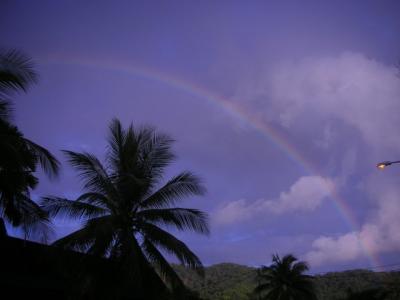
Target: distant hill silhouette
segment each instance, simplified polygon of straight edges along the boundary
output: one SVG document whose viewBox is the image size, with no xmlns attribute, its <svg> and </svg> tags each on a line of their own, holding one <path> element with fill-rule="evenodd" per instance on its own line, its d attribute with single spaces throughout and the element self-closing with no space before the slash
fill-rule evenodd
<svg viewBox="0 0 400 300">
<path fill-rule="evenodd" d="M 176 265 L 174 267 L 185 283 L 188 287 L 199 294 L 202 300 L 243 300 L 258 299 L 251 296 L 252 292 L 257 283 L 256 272 L 256 268 L 230 263 L 222 263 L 205 268 L 205 278 L 201 279 L 194 273 Z M 315 276 L 318 299 L 325 300 L 342 300 L 353 294 L 376 289 L 388 291 L 390 296 L 385 299 L 396 300 L 400 300 L 400 272 L 374 272 L 366 270 L 351 270 L 353 271 L 335 272 Z"/>
</svg>

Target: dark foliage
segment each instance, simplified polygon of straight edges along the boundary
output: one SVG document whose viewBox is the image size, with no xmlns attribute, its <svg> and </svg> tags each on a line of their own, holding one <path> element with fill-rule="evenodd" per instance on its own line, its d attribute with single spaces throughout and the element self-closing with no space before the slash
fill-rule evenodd
<svg viewBox="0 0 400 300">
<path fill-rule="evenodd" d="M 309 269 L 305 262 L 298 261 L 293 255 L 287 255 L 282 258 L 275 254 L 272 259 L 273 263 L 269 267 L 264 266 L 257 271 L 258 278 L 260 282 L 254 290 L 256 294 L 260 296 L 260 299 L 271 300 L 279 299 L 284 300 L 309 300 L 316 299 L 314 284 L 310 276 L 303 274 Z"/>
<path fill-rule="evenodd" d="M 201 278 L 189 270 L 184 269 L 179 266 L 174 266 L 180 276 L 188 287 L 193 290 L 198 292 L 201 298 L 205 300 L 260 300 L 256 295 L 251 295 L 251 291 L 257 286 L 257 269 L 239 265 L 225 263 L 227 264 L 220 264 L 205 268 L 205 277 Z M 373 290 L 378 289 L 387 292 L 387 298 L 384 300 L 396 300 L 400 299 L 400 272 L 375 272 L 363 270 L 357 270 L 353 271 L 338 272 L 315 276 L 312 279 L 315 284 L 316 295 L 319 300 L 346 300 L 350 292 L 355 293 L 361 292 L 367 290 Z"/>
<path fill-rule="evenodd" d="M 172 139 L 166 135 L 156 133 L 152 128 L 144 127 L 137 130 L 131 126 L 124 130 L 118 120 L 113 120 L 110 126 L 106 163 L 104 166 L 93 154 L 64 151 L 70 163 L 79 173 L 83 184 L 84 192 L 81 196 L 74 200 L 57 197 L 46 197 L 42 199 L 42 207 L 52 216 L 65 216 L 86 222 L 82 228 L 56 241 L 54 245 L 68 249 L 76 250 L 97 256 L 106 257 L 120 265 L 121 281 L 118 290 L 131 292 L 148 291 L 145 287 L 149 277 L 162 279 L 176 295 L 184 293 L 185 288 L 183 282 L 164 257 L 163 252 L 174 256 L 185 266 L 202 273 L 203 267 L 198 257 L 181 241 L 166 231 L 165 227 L 205 234 L 209 232 L 206 214 L 199 210 L 175 207 L 175 204 L 187 197 L 195 195 L 202 195 L 205 190 L 196 176 L 189 172 L 182 172 L 165 183 L 161 183 L 164 170 L 174 159 L 171 149 Z"/>
<path fill-rule="evenodd" d="M 191 289 L 199 293 L 200 299 L 220 300 L 224 299 L 241 300 L 250 299 L 249 297 L 256 285 L 256 273 L 254 268 L 228 263 L 224 263 L 215 265 L 205 268 L 205 275 L 203 279 L 191 271 L 180 266 L 174 265 L 174 268 L 187 286 Z"/>
<path fill-rule="evenodd" d="M 0 52 L 0 216 L 13 226 L 22 228 L 27 235 L 34 233 L 40 233 L 42 238 L 46 241 L 49 231 L 49 220 L 46 212 L 41 209 L 30 197 L 30 191 L 36 187 L 38 180 L 34 174 L 38 165 L 51 177 L 58 174 L 59 164 L 55 157 L 47 150 L 39 145 L 27 139 L 11 121 L 11 105 L 9 97 L 12 93 L 20 90 L 26 91 L 30 84 L 36 81 L 36 74 L 33 70 L 31 61 L 29 58 L 17 51 L 11 50 L 12 51 Z"/>
<path fill-rule="evenodd" d="M 349 292 L 349 296 L 345 299 L 348 300 L 383 300 L 388 299 L 388 291 L 385 290 L 381 288 L 376 288 L 372 289 L 369 289 L 357 292 Z"/>
</svg>

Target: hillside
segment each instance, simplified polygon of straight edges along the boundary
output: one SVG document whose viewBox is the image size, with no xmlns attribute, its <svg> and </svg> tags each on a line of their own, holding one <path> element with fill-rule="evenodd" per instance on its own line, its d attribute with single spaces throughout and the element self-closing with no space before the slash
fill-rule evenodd
<svg viewBox="0 0 400 300">
<path fill-rule="evenodd" d="M 205 269 L 205 275 L 204 279 L 200 277 L 192 271 L 187 270 L 180 266 L 174 266 L 178 273 L 189 288 L 198 293 L 202 300 L 250 300 L 252 291 L 256 285 L 256 269 L 251 267 L 228 263 L 224 263 L 211 266 Z M 400 292 L 394 297 L 394 291 L 399 292 L 400 287 L 400 272 L 375 272 L 364 270 L 355 270 L 351 271 L 329 273 L 315 277 L 317 292 L 320 300 L 339 300 L 344 298 L 350 290 L 356 292 L 376 288 L 384 288 L 391 291 L 393 295 L 390 299 L 400 299 Z"/>
<path fill-rule="evenodd" d="M 203 299 L 231 299 L 240 300 L 249 299 L 248 296 L 255 287 L 256 277 L 255 269 L 250 267 L 228 263 L 224 263 L 211 266 L 205 269 L 205 278 L 203 279 L 193 272 L 179 266 L 175 266 L 180 276 L 184 281 L 185 284 L 191 289 L 199 293 L 200 297 Z"/>
</svg>

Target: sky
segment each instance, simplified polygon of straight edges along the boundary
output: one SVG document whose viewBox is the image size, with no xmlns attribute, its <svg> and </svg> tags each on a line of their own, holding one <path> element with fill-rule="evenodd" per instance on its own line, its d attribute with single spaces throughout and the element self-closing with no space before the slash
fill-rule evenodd
<svg viewBox="0 0 400 300">
<path fill-rule="evenodd" d="M 181 204 L 206 211 L 210 215 L 211 236 L 176 232 L 199 256 L 205 265 L 228 262 L 257 266 L 270 263 L 272 254 L 292 254 L 309 263 L 313 273 L 359 268 L 373 268 L 385 265 L 400 267 L 400 164 L 379 172 L 374 166 L 380 161 L 400 159 L 400 79 L 397 64 L 400 60 L 400 1 L 71 1 L 21 1 L 1 0 L 0 5 L 0 47 L 21 49 L 34 60 L 40 81 L 26 93 L 15 96 L 15 121 L 27 137 L 51 150 L 63 163 L 62 174 L 56 182 L 41 176 L 40 186 L 31 195 L 36 199 L 49 194 L 74 198 L 82 192 L 76 173 L 66 164 L 60 150 L 87 151 L 104 158 L 108 123 L 116 116 L 126 125 L 152 125 L 176 139 L 173 149 L 179 158 L 167 171 L 165 179 L 183 170 L 191 170 L 202 178 L 208 191 L 205 197 L 189 199 Z M 57 220 L 55 226 L 58 238 L 80 226 L 67 220 Z"/>
</svg>

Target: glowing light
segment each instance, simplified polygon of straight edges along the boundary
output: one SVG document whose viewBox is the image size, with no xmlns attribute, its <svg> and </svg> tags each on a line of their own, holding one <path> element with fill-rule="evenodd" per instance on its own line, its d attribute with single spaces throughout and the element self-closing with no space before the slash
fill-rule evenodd
<svg viewBox="0 0 400 300">
<path fill-rule="evenodd" d="M 382 170 L 387 166 L 391 165 L 393 162 L 385 161 L 380 163 L 379 163 L 375 166 L 379 169 Z"/>
</svg>

